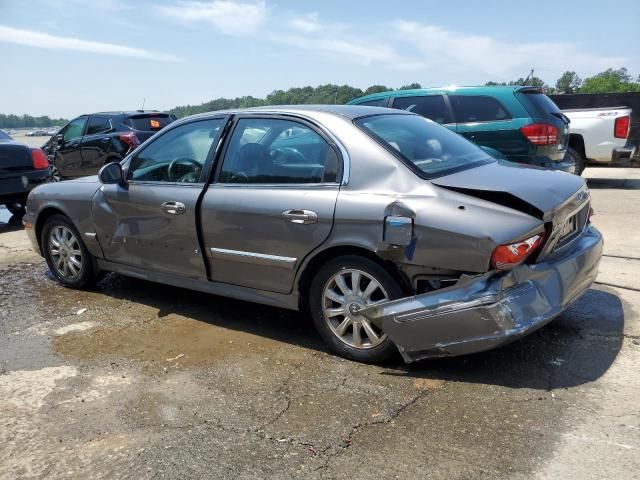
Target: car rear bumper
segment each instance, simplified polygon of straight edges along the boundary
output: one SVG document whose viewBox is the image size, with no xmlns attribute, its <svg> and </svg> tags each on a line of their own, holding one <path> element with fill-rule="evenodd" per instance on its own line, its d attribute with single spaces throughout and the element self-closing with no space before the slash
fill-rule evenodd
<svg viewBox="0 0 640 480">
<path fill-rule="evenodd" d="M 571 252 L 560 258 L 532 265 L 521 265 L 510 271 L 498 274 L 494 272 L 474 277 L 464 277 L 453 287 L 389 302 L 364 310 L 360 313 L 382 329 L 397 346 L 405 361 L 410 362 L 426 358 L 467 354 L 490 349 L 505 344 L 530 333 L 546 324 L 563 311 L 593 283 L 597 275 L 603 244 L 602 235 L 591 225 L 576 241 Z"/>
<path fill-rule="evenodd" d="M 51 175 L 51 169 L 47 168 L 40 170 L 33 170 L 22 173 L 9 176 L 0 177 L 0 204 L 5 203 L 19 202 L 21 203 L 25 202 L 30 191 L 37 186 L 48 181 Z"/>
<path fill-rule="evenodd" d="M 634 155 L 635 149 L 634 145 L 627 145 L 623 147 L 618 147 L 613 149 L 612 154 L 611 163 L 625 163 L 629 162 Z"/>
</svg>

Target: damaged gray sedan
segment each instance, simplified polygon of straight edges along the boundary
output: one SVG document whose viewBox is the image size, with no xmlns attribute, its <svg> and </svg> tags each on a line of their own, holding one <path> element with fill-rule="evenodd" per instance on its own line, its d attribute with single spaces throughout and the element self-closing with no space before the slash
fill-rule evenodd
<svg viewBox="0 0 640 480">
<path fill-rule="evenodd" d="M 190 117 L 170 125 L 140 146 L 120 163 L 105 165 L 98 176 L 39 186 L 29 196 L 24 223 L 35 248 L 44 256 L 53 275 L 65 286 L 80 288 L 89 285 L 102 270 L 249 301 L 310 312 L 319 333 L 336 353 L 358 361 L 379 362 L 398 350 L 406 361 L 483 351 L 516 339 L 548 323 L 584 292 L 596 278 L 603 242 L 600 234 L 590 223 L 590 195 L 583 180 L 576 176 L 502 161 L 440 125 L 409 112 L 362 106 L 292 106 L 218 112 Z"/>
</svg>

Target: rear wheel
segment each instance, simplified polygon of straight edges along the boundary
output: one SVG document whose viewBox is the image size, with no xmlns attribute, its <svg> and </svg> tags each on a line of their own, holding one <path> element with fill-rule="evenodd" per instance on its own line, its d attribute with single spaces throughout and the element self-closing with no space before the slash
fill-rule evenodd
<svg viewBox="0 0 640 480">
<path fill-rule="evenodd" d="M 397 351 L 396 347 L 386 335 L 366 318 L 358 313 L 362 309 L 403 296 L 399 285 L 387 271 L 375 262 L 367 258 L 356 256 L 343 256 L 335 259 L 324 265 L 316 275 L 311 285 L 309 303 L 314 324 L 321 336 L 334 352 L 344 357 L 363 362 L 379 362 L 386 359 Z"/>
<path fill-rule="evenodd" d="M 42 231 L 41 244 L 43 253 L 50 270 L 59 282 L 64 286 L 75 288 L 82 288 L 88 286 L 94 282 L 95 276 L 92 257 L 74 226 L 65 215 L 54 215 L 47 219 Z"/>
<path fill-rule="evenodd" d="M 566 154 L 571 157 L 574 162 L 575 168 L 574 173 L 579 176 L 582 174 L 586 166 L 586 159 L 584 155 L 580 151 L 573 148 L 569 147 Z"/>
</svg>

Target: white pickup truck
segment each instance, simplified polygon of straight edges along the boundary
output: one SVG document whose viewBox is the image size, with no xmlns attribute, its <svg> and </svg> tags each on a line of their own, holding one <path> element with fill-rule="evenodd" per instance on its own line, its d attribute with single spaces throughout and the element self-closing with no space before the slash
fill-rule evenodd
<svg viewBox="0 0 640 480">
<path fill-rule="evenodd" d="M 629 134 L 632 109 L 627 107 L 576 109 L 561 110 L 570 120 L 570 129 L 569 146 L 566 153 L 574 158 L 576 169 L 575 173 L 580 175 L 588 162 L 601 164 L 622 163 L 628 162 L 633 155 L 635 149 L 634 145 L 628 144 L 627 139 Z"/>
</svg>

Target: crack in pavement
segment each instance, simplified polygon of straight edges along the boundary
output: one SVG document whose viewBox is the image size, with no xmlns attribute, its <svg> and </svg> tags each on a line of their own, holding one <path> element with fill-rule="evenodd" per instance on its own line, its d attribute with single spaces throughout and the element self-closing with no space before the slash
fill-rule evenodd
<svg viewBox="0 0 640 480">
<path fill-rule="evenodd" d="M 640 257 L 631 257 L 619 255 L 603 254 L 602 257 L 616 258 L 620 259 L 633 260 L 640 260 Z"/>
<path fill-rule="evenodd" d="M 640 292 L 640 288 L 625 286 L 613 284 L 612 283 L 596 281 L 594 284 L 607 286 L 617 288 L 623 289 Z"/>
</svg>

